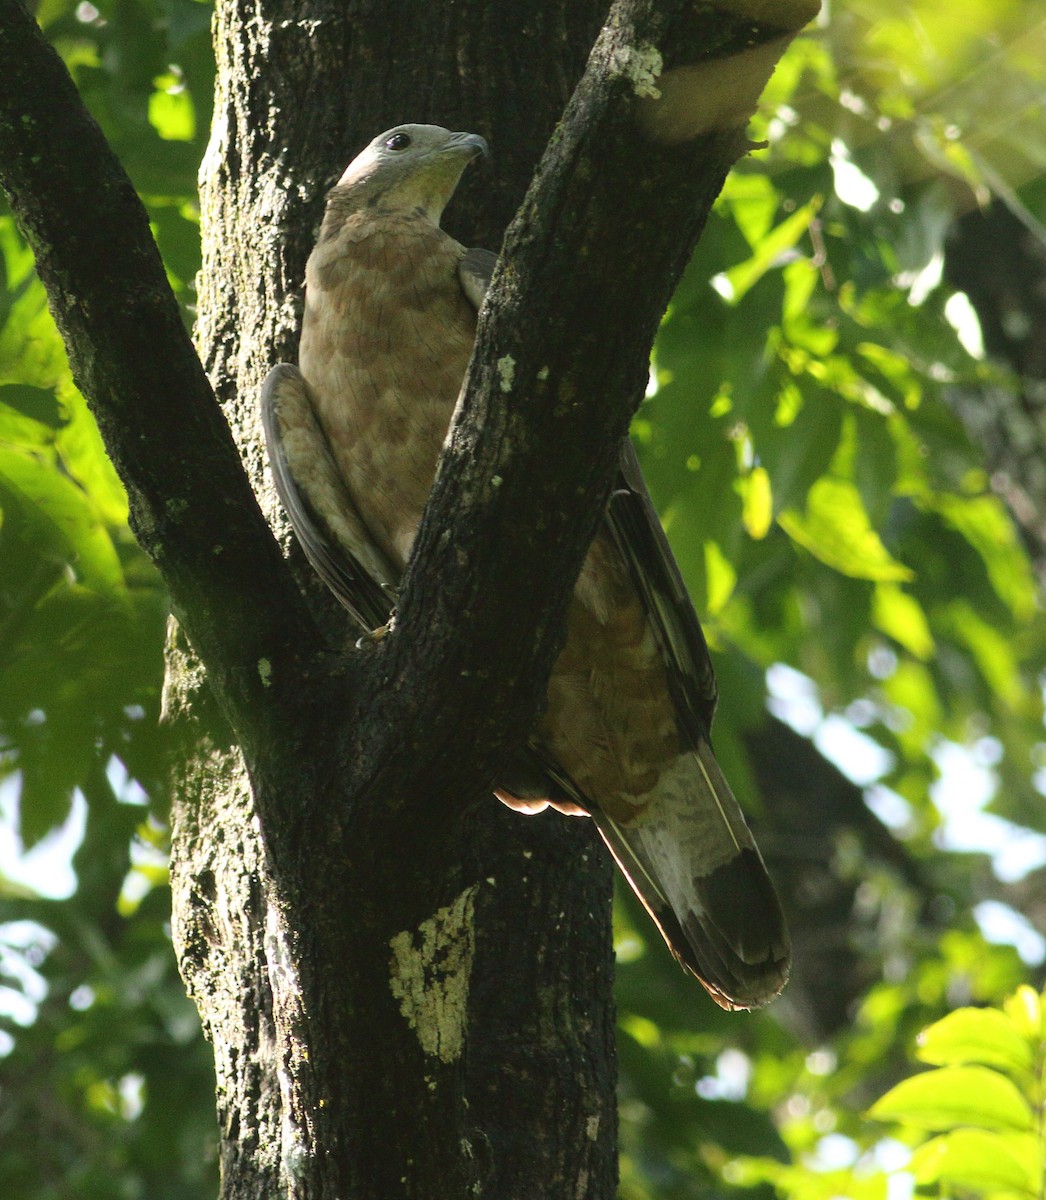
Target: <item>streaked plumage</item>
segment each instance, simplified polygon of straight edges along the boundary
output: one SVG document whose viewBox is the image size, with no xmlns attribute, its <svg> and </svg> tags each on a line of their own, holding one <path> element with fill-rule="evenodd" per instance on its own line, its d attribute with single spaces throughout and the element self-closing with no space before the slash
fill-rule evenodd
<svg viewBox="0 0 1046 1200">
<path fill-rule="evenodd" d="M 467 251 L 439 228 L 439 218 L 468 160 L 486 150 L 482 138 L 409 124 L 384 133 L 355 159 L 330 194 L 318 244 L 309 260 L 299 370 L 282 364 L 269 375 L 262 396 L 266 430 L 277 487 L 307 554 L 326 582 L 361 623 L 372 628 L 385 620 L 416 531 L 473 345 L 476 316 L 495 258 L 486 251 Z M 587 811 L 676 956 L 724 1007 L 754 1007 L 776 996 L 788 975 L 788 939 L 775 893 L 738 806 L 712 754 L 708 735 L 717 696 L 705 641 L 629 447 L 624 446 L 620 480 L 576 586 L 568 617 L 568 639 L 549 680 L 548 706 L 527 749 L 507 770 L 497 795 L 515 807 L 534 812 L 550 803 L 565 811 Z"/>
</svg>

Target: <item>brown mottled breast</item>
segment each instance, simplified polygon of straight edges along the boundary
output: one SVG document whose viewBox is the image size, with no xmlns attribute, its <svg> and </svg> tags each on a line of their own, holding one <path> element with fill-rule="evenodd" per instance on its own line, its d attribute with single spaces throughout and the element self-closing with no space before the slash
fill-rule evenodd
<svg viewBox="0 0 1046 1200">
<path fill-rule="evenodd" d="M 404 566 L 434 475 L 436 463 L 470 357 L 475 331 L 475 313 L 461 290 L 456 268 L 464 248 L 430 221 L 411 215 L 375 215 L 363 210 L 348 217 L 317 245 L 307 265 L 305 310 L 299 356 L 301 371 L 313 391 L 318 415 L 339 468 L 376 542 L 397 566 Z"/>
<path fill-rule="evenodd" d="M 395 565 L 404 566 L 422 513 L 474 341 L 475 313 L 462 292 L 456 268 L 464 248 L 426 219 L 359 212 L 334 226 L 309 258 L 300 363 L 339 469 L 374 539 Z M 625 825 L 640 818 L 664 771 L 680 754 L 679 736 L 662 658 L 645 611 L 617 549 L 602 533 L 587 556 L 568 615 L 568 641 L 551 674 L 547 711 L 538 729 L 538 739 L 590 800 Z"/>
</svg>

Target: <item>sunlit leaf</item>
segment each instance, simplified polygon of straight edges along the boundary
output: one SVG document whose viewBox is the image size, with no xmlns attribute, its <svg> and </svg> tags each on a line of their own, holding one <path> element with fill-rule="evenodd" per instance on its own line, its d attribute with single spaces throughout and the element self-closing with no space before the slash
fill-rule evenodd
<svg viewBox="0 0 1046 1200">
<path fill-rule="evenodd" d="M 148 111 L 150 122 L 163 139 L 176 141 L 191 141 L 195 134 L 195 112 L 191 95 L 186 89 L 183 80 L 176 74 L 168 73 L 155 79 L 155 88 L 149 99 Z"/>
<path fill-rule="evenodd" d="M 754 285 L 794 247 L 806 230 L 819 209 L 821 202 L 819 198 L 815 198 L 783 221 L 759 243 L 755 252 L 748 260 L 729 269 L 725 274 L 727 283 L 726 296 L 730 303 L 738 304 Z"/>
<path fill-rule="evenodd" d="M 716 205 L 728 207 L 732 218 L 750 246 L 755 249 L 771 229 L 774 217 L 781 203 L 781 195 L 766 174 L 759 172 L 733 172 L 728 178 Z"/>
<path fill-rule="evenodd" d="M 1044 1167 L 1037 1140 L 1027 1136 L 964 1129 L 954 1131 L 932 1139 L 915 1150 L 910 1167 L 920 1185 L 937 1185 L 946 1189 L 968 1189 L 980 1192 L 1006 1192 L 1038 1196 Z"/>
<path fill-rule="evenodd" d="M 891 582 L 910 580 L 915 576 L 911 569 L 893 559 L 870 524 L 858 491 L 853 484 L 845 480 L 825 477 L 810 489 L 804 514 L 793 510 L 781 513 L 777 520 L 791 538 L 827 565 L 852 578 Z"/>
<path fill-rule="evenodd" d="M 1003 1007 L 1007 1016 L 1017 1030 L 1026 1037 L 1041 1040 L 1046 1032 L 1043 1025 L 1042 996 L 1028 985 L 1022 985 L 1013 996 L 1007 998 Z"/>
<path fill-rule="evenodd" d="M 755 467 L 739 481 L 743 502 L 743 521 L 746 530 L 751 537 L 757 540 L 764 538 L 771 527 L 773 516 L 773 505 L 770 478 L 765 468 Z"/>
<path fill-rule="evenodd" d="M 707 615 L 713 615 L 719 612 L 730 598 L 735 588 L 737 577 L 735 569 L 714 541 L 707 541 L 705 545 L 705 570 L 707 599 L 705 609 Z"/>
<path fill-rule="evenodd" d="M 878 583 L 875 589 L 873 600 L 873 618 L 877 627 L 918 658 L 925 661 L 934 653 L 935 644 L 925 613 L 917 600 L 897 586 L 889 583 Z"/>
<path fill-rule="evenodd" d="M 111 536 L 92 502 L 80 488 L 41 457 L 0 445 L 0 498 L 19 505 L 26 519 L 34 526 L 44 543 L 52 547 L 54 553 L 73 564 L 78 575 L 90 586 L 105 590 L 119 589 L 124 575 Z"/>
<path fill-rule="evenodd" d="M 871 1117 L 884 1121 L 901 1121 L 926 1130 L 945 1130 L 964 1124 L 990 1130 L 1026 1130 L 1033 1127 L 1034 1120 L 1030 1106 L 1011 1080 L 993 1070 L 978 1066 L 953 1066 L 932 1070 L 902 1081 L 877 1101 L 868 1112 Z"/>
<path fill-rule="evenodd" d="M 59 386 L 58 393 L 69 419 L 56 438 L 55 444 L 61 455 L 64 470 L 79 484 L 90 498 L 101 519 L 113 526 L 125 526 L 127 521 L 128 509 L 126 494 L 113 466 L 106 453 L 95 421 L 82 396 L 72 383 L 71 378 L 66 378 Z"/>
<path fill-rule="evenodd" d="M 936 1065 L 950 1065 L 977 1063 L 998 1068 L 1005 1071 L 1026 1071 L 1032 1066 L 1033 1052 L 1028 1038 L 1021 1033 L 1007 1015 L 994 1008 L 963 1008 L 954 1011 L 921 1032 L 917 1041 L 917 1055 L 922 1061 Z"/>
<path fill-rule="evenodd" d="M 46 294 L 41 283 L 34 278 L 15 294 L 15 298 L 0 329 L 0 383 L 12 383 L 50 390 L 68 371 L 65 351 L 47 306 Z"/>
<path fill-rule="evenodd" d="M 728 1182 L 738 1187 L 753 1190 L 761 1184 L 774 1186 L 776 1195 L 786 1196 L 791 1200 L 838 1200 L 841 1196 L 851 1200 L 886 1200 L 888 1193 L 888 1178 L 883 1172 L 857 1172 L 847 1169 L 813 1170 L 801 1165 L 784 1164 L 770 1159 L 744 1158 L 731 1162 L 725 1173 Z"/>
</svg>

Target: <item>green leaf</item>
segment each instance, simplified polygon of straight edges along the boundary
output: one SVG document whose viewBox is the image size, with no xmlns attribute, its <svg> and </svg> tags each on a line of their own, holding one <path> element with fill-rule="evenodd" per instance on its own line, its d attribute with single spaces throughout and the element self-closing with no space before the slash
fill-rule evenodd
<svg viewBox="0 0 1046 1200">
<path fill-rule="evenodd" d="M 963 1125 L 995 1130 L 1027 1130 L 1033 1127 L 1033 1116 L 1030 1107 L 1018 1089 L 1009 1079 L 995 1071 L 982 1066 L 953 1066 L 932 1070 L 903 1081 L 878 1100 L 868 1112 L 876 1120 L 904 1122 L 923 1129 L 944 1130 Z"/>
<path fill-rule="evenodd" d="M 754 407 L 748 418 L 756 459 L 769 472 L 775 505 L 781 510 L 804 505 L 809 488 L 829 470 L 842 436 L 844 406 L 835 395 L 812 386 L 805 378 L 793 381 L 790 377 L 778 390 L 772 410 L 769 404 Z"/>
<path fill-rule="evenodd" d="M 58 557 L 71 563 L 87 586 L 103 590 L 122 588 L 123 573 L 113 541 L 90 498 L 52 463 L 39 456 L 0 444 L 0 497 L 17 504 L 36 533 Z"/>
<path fill-rule="evenodd" d="M 33 277 L 16 291 L 0 299 L 0 382 L 31 386 L 43 389 L 52 388 L 68 371 L 65 350 L 48 308 L 45 290 L 37 278 Z"/>
<path fill-rule="evenodd" d="M 717 205 L 728 209 L 734 221 L 750 246 L 754 249 L 767 234 L 772 226 L 773 219 L 781 203 L 781 196 L 766 174 L 732 172 L 728 177 Z"/>
<path fill-rule="evenodd" d="M 711 540 L 704 543 L 706 588 L 707 596 L 705 612 L 710 615 L 718 613 L 732 596 L 737 580 L 737 573 L 731 562 L 726 558 L 717 543 Z"/>
<path fill-rule="evenodd" d="M 1027 1071 L 1033 1066 L 1033 1052 L 1029 1042 L 1004 1013 L 992 1008 L 960 1008 L 919 1033 L 916 1054 L 922 1061 L 939 1066 L 976 1063 L 1009 1071 Z"/>
<path fill-rule="evenodd" d="M 149 99 L 148 109 L 149 121 L 164 140 L 192 141 L 195 135 L 195 112 L 191 94 L 187 90 L 183 79 L 177 74 L 169 72 L 154 80 L 155 89 Z"/>
<path fill-rule="evenodd" d="M 886 1200 L 889 1194 L 888 1177 L 882 1172 L 860 1172 L 849 1169 L 813 1170 L 804 1165 L 783 1164 L 772 1159 L 748 1157 L 731 1161 L 729 1180 L 734 1186 L 749 1189 L 748 1195 L 759 1196 L 768 1194 L 759 1185 L 772 1185 L 775 1190 L 773 1194 L 793 1200 L 838 1200 L 839 1196 L 851 1200 Z"/>
<path fill-rule="evenodd" d="M 749 536 L 756 540 L 760 540 L 766 536 L 772 524 L 773 506 L 770 478 L 765 468 L 757 466 L 738 481 L 743 503 L 742 519 Z"/>
<path fill-rule="evenodd" d="M 891 677 L 884 682 L 883 691 L 890 702 L 909 714 L 909 718 L 898 732 L 898 741 L 913 757 L 924 752 L 926 744 L 934 735 L 943 720 L 942 704 L 931 671 L 921 663 L 913 661 L 901 661 Z"/>
<path fill-rule="evenodd" d="M 74 737 L 57 744 L 50 744 L 45 752 L 31 756 L 23 752 L 20 758 L 21 779 L 18 810 L 18 830 L 23 848 L 29 850 L 67 819 L 72 801 L 73 789 L 85 771 L 90 758 L 90 745 L 81 737 Z"/>
<path fill-rule="evenodd" d="M 897 586 L 889 583 L 878 583 L 875 589 L 873 600 L 873 619 L 877 627 L 919 659 L 925 661 L 931 657 L 935 649 L 935 644 L 925 613 L 917 600 Z"/>
<path fill-rule="evenodd" d="M 754 254 L 747 260 L 733 267 L 724 274 L 729 287 L 728 302 L 736 305 L 756 283 L 774 266 L 778 263 L 786 252 L 792 249 L 805 232 L 822 205 L 821 197 L 816 197 L 788 217 L 760 242 Z"/>
<path fill-rule="evenodd" d="M 993 496 L 966 497 L 939 495 L 932 500 L 932 506 L 981 556 L 995 592 L 1018 620 L 1030 620 L 1037 610 L 1037 590 L 1027 555 L 1019 542 L 1011 519 L 999 501 Z"/>
<path fill-rule="evenodd" d="M 1042 1037 L 1043 1027 L 1042 996 L 1031 987 L 1025 984 L 1019 987 L 1014 994 L 1006 999 L 1003 1006 L 1004 1011 L 1016 1030 L 1029 1038 L 1038 1040 Z"/>
<path fill-rule="evenodd" d="M 49 431 L 61 428 L 68 420 L 52 389 L 42 389 L 20 384 L 0 385 L 0 437 L 11 441 L 13 431 L 4 425 L 5 414 L 12 410 L 31 422 L 44 426 Z M 39 433 L 31 432 L 30 436 L 33 441 L 39 440 Z M 19 431 L 24 427 L 18 426 Z"/>
<path fill-rule="evenodd" d="M 790 537 L 827 565 L 852 578 L 894 582 L 911 580 L 915 573 L 891 556 L 870 523 L 857 488 L 848 481 L 826 476 L 815 483 L 808 494 L 805 514 L 791 510 L 780 513 L 778 520 Z"/>
<path fill-rule="evenodd" d="M 128 509 L 126 494 L 113 466 L 106 454 L 97 425 L 82 396 L 69 379 L 59 386 L 58 396 L 70 420 L 56 435 L 55 445 L 61 455 L 63 468 L 86 492 L 95 506 L 99 517 L 109 525 L 122 526 L 127 523 Z"/>
<path fill-rule="evenodd" d="M 1036 1138 L 1024 1135 L 1006 1135 L 979 1130 L 962 1129 L 934 1138 L 914 1152 L 909 1168 L 920 1185 L 941 1185 L 949 1190 L 955 1188 L 986 1192 L 1002 1191 L 1038 1195 L 1038 1180 L 1042 1177 L 1043 1165 Z"/>
<path fill-rule="evenodd" d="M 937 619 L 940 625 L 950 631 L 957 642 L 967 647 L 983 678 L 1000 702 L 1014 710 L 1024 701 L 1025 692 L 1019 667 L 1018 648 L 1008 636 L 982 617 L 970 603 L 963 599 L 956 599 L 938 612 Z"/>
</svg>

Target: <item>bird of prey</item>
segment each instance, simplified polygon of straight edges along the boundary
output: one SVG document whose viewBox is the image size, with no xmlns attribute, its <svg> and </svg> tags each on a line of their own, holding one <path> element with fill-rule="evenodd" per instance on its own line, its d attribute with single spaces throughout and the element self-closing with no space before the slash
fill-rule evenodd
<svg viewBox="0 0 1046 1200">
<path fill-rule="evenodd" d="M 386 621 L 415 536 L 474 344 L 476 317 L 496 259 L 489 251 L 466 249 L 440 229 L 440 216 L 469 160 L 488 151 L 482 137 L 411 123 L 380 134 L 354 159 L 329 193 L 318 242 L 308 261 L 299 366 L 275 366 L 263 386 L 263 418 L 274 479 L 297 536 L 315 569 L 361 625 L 372 629 Z M 506 804 L 533 813 L 551 804 L 562 811 L 588 813 L 674 954 L 724 1008 L 758 1007 L 780 993 L 788 974 L 789 942 L 777 896 L 743 816 L 711 750 L 709 731 L 716 702 L 716 686 L 706 643 L 628 443 L 622 447 L 619 479 L 576 585 L 569 612 L 567 641 L 552 671 L 546 708 L 525 750 L 507 769 L 495 792 Z"/>
</svg>

